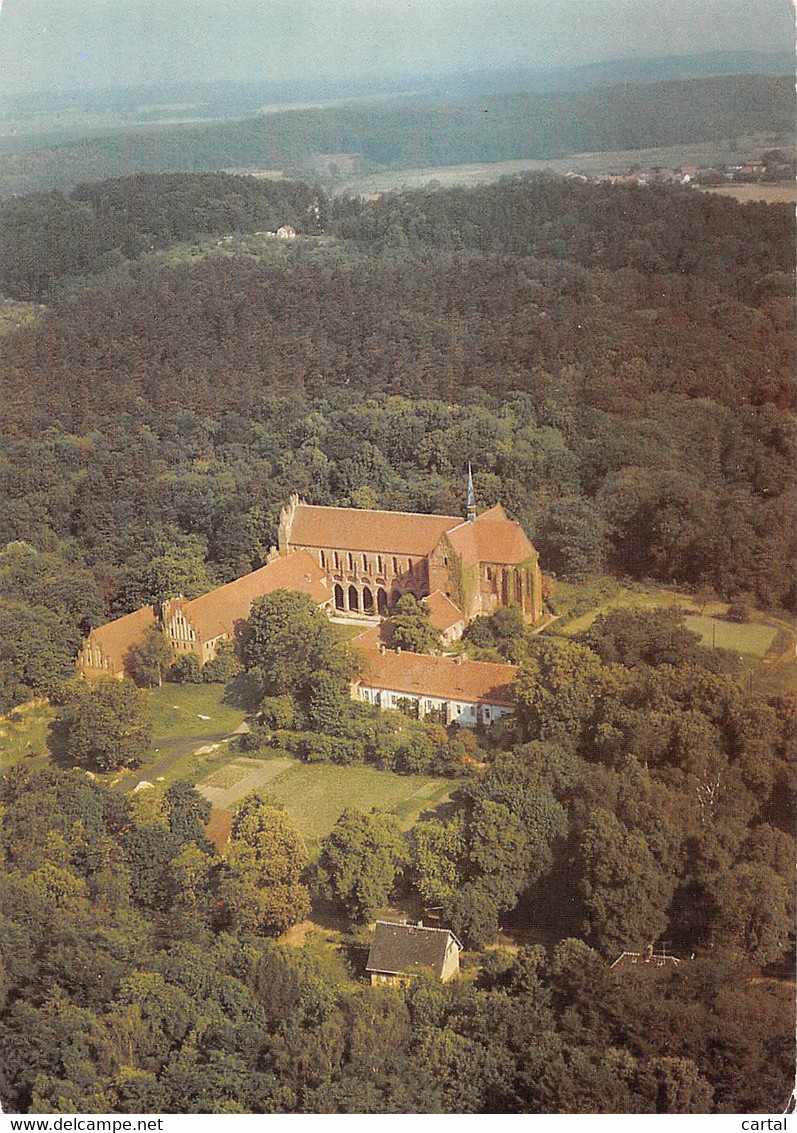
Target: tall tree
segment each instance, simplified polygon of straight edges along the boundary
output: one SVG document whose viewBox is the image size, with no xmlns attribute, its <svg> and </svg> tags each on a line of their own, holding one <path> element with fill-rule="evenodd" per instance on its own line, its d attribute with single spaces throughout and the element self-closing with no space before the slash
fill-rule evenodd
<svg viewBox="0 0 797 1133">
<path fill-rule="evenodd" d="M 148 753 L 150 742 L 150 723 L 146 697 L 131 681 L 106 678 L 92 684 L 78 684 L 71 687 L 65 704 L 59 711 L 53 726 L 53 743 L 57 757 L 90 769 L 105 771 L 137 766 Z"/>
<path fill-rule="evenodd" d="M 342 904 L 353 922 L 364 922 L 370 919 L 378 908 L 386 903 L 399 871 L 407 861 L 405 842 L 396 822 L 391 816 L 374 812 L 368 814 L 353 808 L 344 811 L 322 843 L 318 867 L 319 888 L 324 895 Z"/>
<path fill-rule="evenodd" d="M 278 935 L 290 926 L 306 918 L 310 911 L 309 890 L 301 881 L 302 873 L 307 864 L 307 853 L 303 839 L 283 810 L 271 804 L 265 796 L 255 793 L 244 799 L 233 823 L 232 838 L 225 855 L 227 873 L 222 882 L 220 893 L 233 922 L 240 930 L 265 935 Z"/>
<path fill-rule="evenodd" d="M 392 645 L 417 653 L 431 653 L 440 649 L 442 642 L 441 634 L 430 622 L 428 608 L 411 594 L 405 594 L 398 601 L 390 620 L 390 632 Z"/>
</svg>

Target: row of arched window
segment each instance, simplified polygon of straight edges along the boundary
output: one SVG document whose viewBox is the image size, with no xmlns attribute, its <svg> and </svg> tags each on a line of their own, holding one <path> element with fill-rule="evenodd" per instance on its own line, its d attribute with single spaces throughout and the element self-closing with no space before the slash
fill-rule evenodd
<svg viewBox="0 0 797 1133">
<path fill-rule="evenodd" d="M 320 550 L 319 559 L 322 569 L 338 571 L 345 570 L 352 572 L 359 571 L 366 575 L 375 574 L 383 577 L 390 572 L 392 565 L 392 574 L 396 576 L 406 573 L 412 573 L 414 564 L 411 558 L 404 559 L 397 556 L 385 556 L 378 554 L 363 552 L 356 552 L 330 551 Z"/>
<path fill-rule="evenodd" d="M 351 584 L 347 589 L 337 583 L 334 588 L 334 599 L 335 609 L 339 611 L 359 613 L 370 615 L 377 613 L 383 617 L 387 617 L 389 610 L 389 604 L 395 604 L 400 596 L 399 591 L 394 591 L 389 602 L 386 590 L 380 587 L 374 592 L 369 586 L 364 586 L 361 590 Z"/>
</svg>

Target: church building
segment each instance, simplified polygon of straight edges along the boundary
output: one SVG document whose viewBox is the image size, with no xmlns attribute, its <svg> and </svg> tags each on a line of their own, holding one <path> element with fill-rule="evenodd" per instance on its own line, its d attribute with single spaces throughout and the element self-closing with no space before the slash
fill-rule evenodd
<svg viewBox="0 0 797 1133">
<path fill-rule="evenodd" d="M 542 618 L 542 590 L 538 554 L 517 522 L 510 521 L 499 503 L 477 516 L 471 478 L 469 473 L 467 518 L 311 505 L 293 495 L 280 514 L 278 545 L 262 568 L 192 600 L 177 596 L 157 610 L 150 606 L 91 631 L 77 660 L 83 676 L 126 675 L 126 654 L 148 628 L 160 627 L 176 653 L 194 653 L 202 664 L 214 658 L 220 641 L 235 640 L 238 625 L 247 619 L 254 599 L 279 589 L 300 590 L 334 617 L 384 620 L 402 595 L 411 594 L 426 604 L 447 645 L 476 617 L 490 614 L 501 606 L 517 605 L 530 624 Z M 377 703 L 418 696 L 425 679 L 436 710 L 444 697 L 446 714 L 452 718 L 495 718 L 508 710 L 512 700 L 506 690 L 511 674 L 476 671 L 471 661 L 455 671 L 445 657 L 415 663 L 412 678 L 403 672 L 411 662 L 411 653 L 397 664 L 365 639 L 374 679 L 362 683 L 356 694 Z M 463 685 L 456 697 L 446 692 L 447 685 Z"/>
<path fill-rule="evenodd" d="M 537 552 L 519 524 L 508 519 L 500 503 L 477 516 L 469 483 L 468 519 L 452 516 L 311 506 L 294 494 L 281 513 L 279 528 L 279 555 L 307 551 L 326 574 L 332 587 L 334 611 L 339 615 L 386 615 L 403 594 L 411 593 L 420 600 L 438 591 L 461 611 L 466 624 L 481 615 L 488 615 L 500 606 L 517 605 L 528 622 L 538 621 L 543 613 L 541 576 Z"/>
</svg>

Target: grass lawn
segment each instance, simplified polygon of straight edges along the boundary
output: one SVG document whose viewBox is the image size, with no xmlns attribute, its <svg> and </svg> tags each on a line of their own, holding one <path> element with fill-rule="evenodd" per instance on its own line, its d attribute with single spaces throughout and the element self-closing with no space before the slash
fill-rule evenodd
<svg viewBox="0 0 797 1133">
<path fill-rule="evenodd" d="M 332 626 L 336 633 L 340 641 L 349 641 L 361 635 L 369 627 L 363 624 L 344 624 L 340 622 L 333 622 Z"/>
<path fill-rule="evenodd" d="M 598 591 L 593 607 L 580 614 L 572 620 L 561 625 L 553 623 L 552 632 L 575 637 L 590 627 L 600 614 L 612 609 L 631 608 L 643 609 L 689 607 L 692 601 L 690 596 L 639 584 L 632 586 L 621 586 L 612 594 L 608 583 L 600 579 L 600 588 L 590 584 L 558 583 L 554 596 L 558 597 L 560 589 L 568 607 L 580 610 L 592 591 Z M 601 598 L 600 589 L 607 590 L 607 598 Z"/>
<path fill-rule="evenodd" d="M 699 615 L 688 615 L 685 620 L 686 628 L 700 635 L 702 644 L 741 653 L 752 654 L 761 658 L 767 653 L 778 631 L 777 627 L 757 622 L 741 624 Z"/>
<path fill-rule="evenodd" d="M 48 731 L 50 722 L 54 719 L 55 711 L 45 702 L 33 702 L 29 705 L 21 706 L 0 719 L 0 768 L 4 768 L 34 753 L 44 756 L 49 754 L 48 741 Z"/>
<path fill-rule="evenodd" d="M 402 829 L 408 830 L 423 812 L 434 809 L 449 798 L 450 792 L 456 789 L 459 781 L 421 776 L 401 776 L 394 773 L 361 766 L 341 766 L 321 763 L 307 764 L 286 756 L 280 756 L 273 760 L 263 760 L 263 788 L 269 797 L 282 804 L 305 838 L 311 857 L 318 853 L 320 841 L 329 831 L 344 809 L 352 806 L 368 812 L 373 806 L 395 815 Z M 197 785 L 211 786 L 232 783 L 234 775 L 227 776 L 217 770 Z M 277 775 L 270 774 L 272 762 L 279 763 Z"/>
<path fill-rule="evenodd" d="M 229 734 L 245 719 L 245 712 L 222 703 L 226 687 L 218 684 L 191 685 L 166 684 L 148 693 L 152 715 L 152 731 L 154 747 L 158 747 L 163 742 L 179 740 L 196 740 L 198 745 L 202 740 Z"/>
<path fill-rule="evenodd" d="M 185 778 L 193 782 L 230 760 L 229 746 L 223 743 L 213 751 L 206 751 L 233 732 L 245 719 L 245 711 L 222 704 L 226 687 L 216 684 L 191 685 L 167 684 L 148 692 L 152 721 L 152 756 L 134 771 L 117 773 L 113 778 L 117 790 L 129 791 L 142 779 L 155 782 L 164 787 L 179 779 Z"/>
</svg>

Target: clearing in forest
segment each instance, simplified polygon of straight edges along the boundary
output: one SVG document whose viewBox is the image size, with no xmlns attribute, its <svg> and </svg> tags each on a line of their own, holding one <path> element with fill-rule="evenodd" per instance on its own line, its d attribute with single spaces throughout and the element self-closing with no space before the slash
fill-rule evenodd
<svg viewBox="0 0 797 1133">
<path fill-rule="evenodd" d="M 367 811 L 375 807 L 395 815 L 402 829 L 406 830 L 413 826 L 423 812 L 434 810 L 447 800 L 459 784 L 457 780 L 418 775 L 407 776 L 363 766 L 343 766 L 320 763 L 307 764 L 289 757 L 279 756 L 267 759 L 237 758 L 198 783 L 196 788 L 219 810 L 232 810 L 241 799 L 255 789 L 263 789 L 270 798 L 283 806 L 306 840 L 311 857 L 318 852 L 320 841 L 330 830 L 345 808 L 354 807 Z"/>
</svg>

